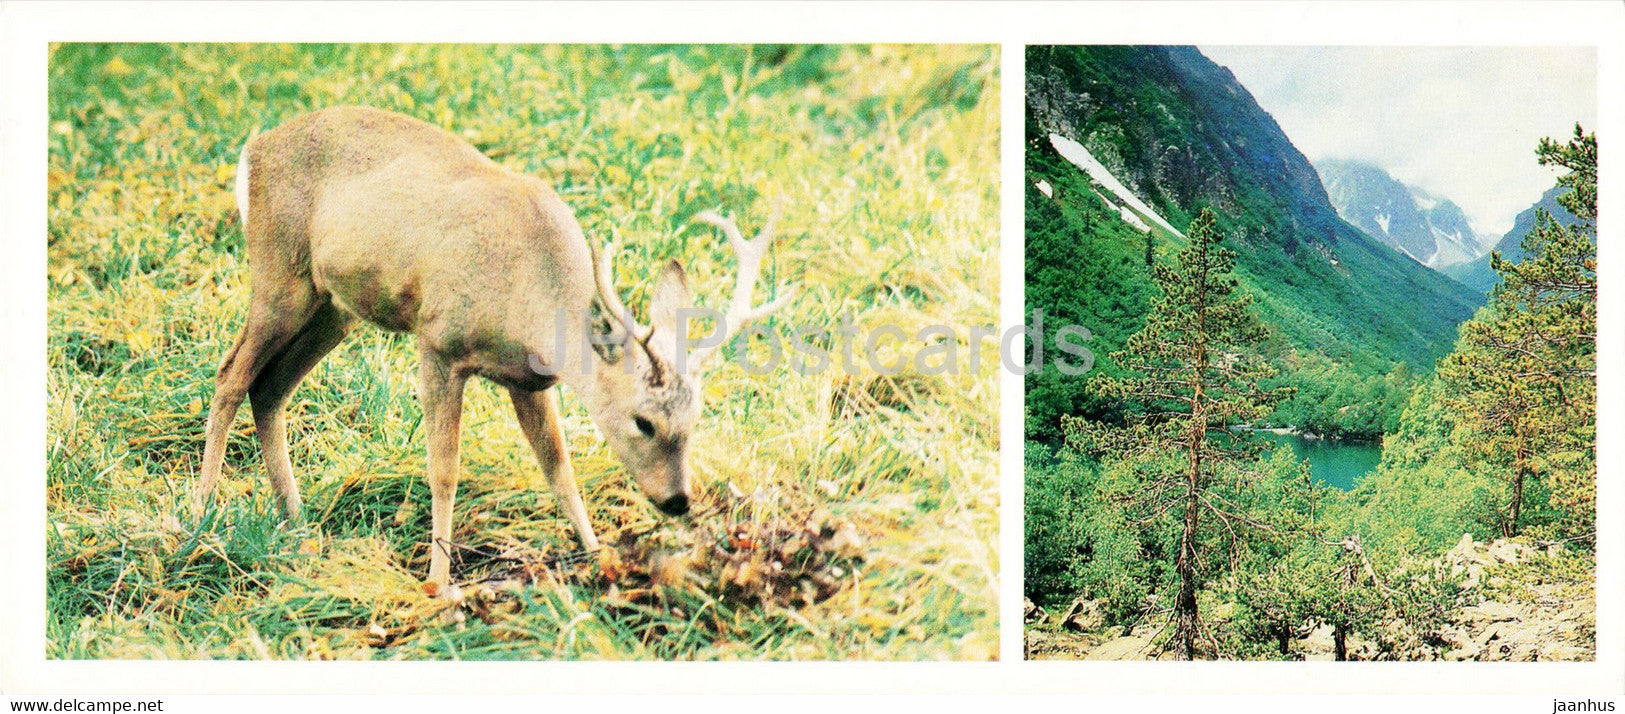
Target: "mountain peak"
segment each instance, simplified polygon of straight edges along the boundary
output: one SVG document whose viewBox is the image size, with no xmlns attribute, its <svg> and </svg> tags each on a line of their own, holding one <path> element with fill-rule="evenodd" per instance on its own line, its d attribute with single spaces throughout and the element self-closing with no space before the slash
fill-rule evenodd
<svg viewBox="0 0 1625 714">
<path fill-rule="evenodd" d="M 1478 235 L 1472 228 L 1463 210 L 1448 199 L 1398 181 L 1379 166 L 1357 159 L 1330 158 L 1317 161 L 1316 166 L 1329 198 L 1341 217 L 1376 239 L 1404 253 L 1423 265 L 1437 269 L 1473 260 L 1488 252 L 1488 237 Z"/>
</svg>

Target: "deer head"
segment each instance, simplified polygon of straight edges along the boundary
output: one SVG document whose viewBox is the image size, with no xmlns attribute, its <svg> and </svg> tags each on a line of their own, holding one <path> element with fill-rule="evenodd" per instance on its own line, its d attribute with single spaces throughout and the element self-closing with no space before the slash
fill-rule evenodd
<svg viewBox="0 0 1625 714">
<path fill-rule="evenodd" d="M 793 294 L 788 290 L 769 304 L 754 307 L 751 296 L 776 225 L 778 211 L 755 240 L 745 240 L 734 221 L 707 210 L 694 218 L 719 227 L 728 238 L 739 263 L 734 296 L 716 325 L 723 338 L 709 340 L 710 345 L 690 351 L 685 319 L 694 302 L 684 268 L 676 259 L 668 262 L 657 277 L 646 324 L 639 323 L 614 291 L 614 243 L 593 254 L 600 334 L 594 341 L 594 351 L 604 368 L 593 370 L 594 390 L 583 390 L 582 398 L 609 445 L 649 499 L 670 516 L 686 514 L 692 498 L 689 459 L 689 442 L 701 409 L 701 369 L 719 346 L 734 338 L 746 325 L 786 305 Z"/>
</svg>

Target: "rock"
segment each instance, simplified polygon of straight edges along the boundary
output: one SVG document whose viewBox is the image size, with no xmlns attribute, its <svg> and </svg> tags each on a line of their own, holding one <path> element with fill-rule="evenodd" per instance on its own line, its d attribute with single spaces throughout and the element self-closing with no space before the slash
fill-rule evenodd
<svg viewBox="0 0 1625 714">
<path fill-rule="evenodd" d="M 1520 540 L 1499 539 L 1477 543 L 1468 532 L 1450 550 L 1433 562 L 1441 574 L 1446 573 L 1463 584 L 1455 604 L 1442 613 L 1443 621 L 1431 633 L 1412 632 L 1395 626 L 1398 620 L 1379 623 L 1392 650 L 1379 650 L 1352 636 L 1347 643 L 1351 659 L 1390 657 L 1405 660 L 1439 659 L 1453 661 L 1582 661 L 1595 659 L 1595 582 L 1589 578 L 1563 575 L 1555 577 L 1541 568 L 1543 558 L 1576 556 L 1557 543 L 1532 546 Z M 1318 628 L 1298 645 L 1308 661 L 1333 659 L 1331 628 Z M 1519 585 L 1509 593 L 1506 586 Z"/>
<path fill-rule="evenodd" d="M 1087 652 L 1084 659 L 1089 660 L 1141 660 L 1150 658 L 1151 639 L 1132 636 L 1127 636 L 1107 641 Z"/>
<path fill-rule="evenodd" d="M 1079 632 L 1097 631 L 1105 626 L 1105 616 L 1101 604 L 1097 601 L 1084 598 L 1079 598 L 1073 602 L 1061 619 L 1062 627 Z"/>
<path fill-rule="evenodd" d="M 1497 539 L 1487 547 L 1487 555 L 1496 562 L 1507 563 L 1516 563 L 1521 562 L 1533 554 L 1533 549 L 1524 544 L 1501 539 Z"/>
<path fill-rule="evenodd" d="M 1515 620 L 1519 619 L 1519 613 L 1507 604 L 1495 601 L 1486 601 L 1470 607 L 1463 608 L 1461 618 L 1463 622 L 1472 623 L 1495 623 Z"/>
<path fill-rule="evenodd" d="M 1138 623 L 1130 630 L 1129 636 L 1150 640 L 1166 627 L 1172 625 L 1165 620 L 1156 618 L 1145 618 Z"/>
<path fill-rule="evenodd" d="M 1023 597 L 1023 608 L 1024 622 L 1029 623 L 1043 620 L 1047 616 L 1047 612 L 1041 607 L 1036 605 L 1030 599 Z"/>
<path fill-rule="evenodd" d="M 1541 654 L 1541 659 L 1547 661 L 1582 661 L 1595 659 L 1593 651 L 1573 645 L 1567 642 L 1551 642 L 1544 645 Z"/>
<path fill-rule="evenodd" d="M 1461 566 L 1466 575 L 1461 584 L 1461 588 L 1465 590 L 1477 589 L 1480 584 L 1483 570 L 1483 566 L 1476 563 L 1472 563 L 1465 566 Z"/>
<path fill-rule="evenodd" d="M 1027 659 L 1040 660 L 1081 660 L 1091 646 L 1087 638 L 1063 631 L 1056 631 L 1045 628 L 1030 628 L 1023 628 Z"/>
<path fill-rule="evenodd" d="M 1476 549 L 1476 545 L 1472 537 L 1471 533 L 1464 533 L 1456 545 L 1447 553 L 1447 557 L 1456 562 L 1466 562 L 1471 560 Z"/>
<path fill-rule="evenodd" d="M 1305 660 L 1316 661 L 1329 661 L 1335 658 L 1333 633 L 1334 627 L 1327 625 L 1321 625 L 1300 640 L 1300 648 L 1303 653 Z"/>
<path fill-rule="evenodd" d="M 1438 634 L 1439 641 L 1448 646 L 1454 649 L 1459 649 L 1466 648 L 1474 644 L 1472 636 L 1464 629 L 1460 627 L 1452 627 L 1447 625 Z"/>
<path fill-rule="evenodd" d="M 1480 648 L 1472 647 L 1465 647 L 1449 650 L 1443 655 L 1443 659 L 1449 661 L 1466 661 L 1476 659 Z"/>
<path fill-rule="evenodd" d="M 1573 607 L 1562 611 L 1557 614 L 1555 618 L 1560 622 L 1569 623 L 1574 623 L 1583 621 L 1587 618 L 1588 612 L 1578 607 Z"/>
</svg>

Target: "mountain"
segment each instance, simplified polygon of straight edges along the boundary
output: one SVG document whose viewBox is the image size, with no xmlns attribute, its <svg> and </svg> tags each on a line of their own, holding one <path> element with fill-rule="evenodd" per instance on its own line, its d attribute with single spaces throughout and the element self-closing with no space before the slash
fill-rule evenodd
<svg viewBox="0 0 1625 714">
<path fill-rule="evenodd" d="M 1486 242 L 1471 227 L 1462 210 L 1454 203 L 1398 181 L 1381 168 L 1362 161 L 1331 159 L 1315 164 L 1332 204 L 1345 220 L 1378 240 L 1435 269 L 1469 261 L 1488 253 Z"/>
<path fill-rule="evenodd" d="M 1556 185 L 1543 193 L 1539 201 L 1516 216 L 1514 226 L 1494 245 L 1493 250 L 1499 252 L 1504 260 L 1521 261 L 1523 256 L 1522 239 L 1534 227 L 1538 210 L 1544 209 L 1561 225 L 1576 225 L 1581 221 L 1555 199 L 1568 190 Z M 1465 285 L 1484 293 L 1489 292 L 1500 278 L 1490 266 L 1489 254 L 1487 253 L 1475 260 L 1445 268 L 1443 272 Z"/>
<path fill-rule="evenodd" d="M 1028 308 L 1044 308 L 1051 325 L 1077 324 L 1090 328 L 1096 369 L 1113 373 L 1110 352 L 1141 326 L 1155 291 L 1148 264 L 1169 259 L 1185 239 L 1159 224 L 1182 228 L 1205 206 L 1217 211 L 1227 245 L 1238 252 L 1236 275 L 1274 332 L 1268 351 L 1285 372 L 1320 364 L 1374 380 L 1402 366 L 1411 373 L 1427 373 L 1456 340 L 1455 328 L 1483 303 L 1483 296 L 1424 266 L 1344 221 L 1332 204 L 1316 170 L 1232 74 L 1190 47 L 1104 46 L 1035 46 L 1026 49 L 1026 272 Z M 1053 438 L 1059 413 L 1111 419 L 1112 404 L 1082 394 L 1078 380 L 1043 370 L 1027 377 L 1028 429 L 1033 438 Z"/>
</svg>

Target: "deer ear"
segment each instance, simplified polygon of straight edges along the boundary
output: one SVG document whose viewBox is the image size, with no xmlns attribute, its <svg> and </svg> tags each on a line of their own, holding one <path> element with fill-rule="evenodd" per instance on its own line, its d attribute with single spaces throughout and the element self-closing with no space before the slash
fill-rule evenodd
<svg viewBox="0 0 1625 714">
<path fill-rule="evenodd" d="M 683 265 L 674 259 L 667 263 L 659 276 L 654 290 L 650 314 L 650 326 L 656 330 L 663 330 L 670 334 L 675 334 L 678 311 L 692 306 L 693 298 Z M 678 334 L 679 339 L 687 336 Z"/>
</svg>

